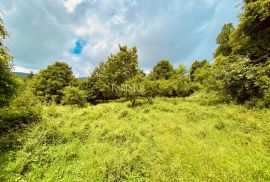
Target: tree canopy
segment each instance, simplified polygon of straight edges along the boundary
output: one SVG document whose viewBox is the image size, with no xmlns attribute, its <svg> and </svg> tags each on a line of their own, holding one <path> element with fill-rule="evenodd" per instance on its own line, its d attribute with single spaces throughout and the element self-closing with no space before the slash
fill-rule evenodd
<svg viewBox="0 0 270 182">
<path fill-rule="evenodd" d="M 151 74 L 152 79 L 157 80 L 163 79 L 167 80 L 172 76 L 173 72 L 173 67 L 169 60 L 162 60 L 158 62 L 154 67 Z"/>
<path fill-rule="evenodd" d="M 67 63 L 61 62 L 56 62 L 51 65 L 48 66 L 45 70 L 41 70 L 39 74 L 36 75 L 34 81 L 35 79 L 34 90 L 35 94 L 40 97 L 43 101 L 48 102 L 53 102 L 60 103 L 63 95 L 63 89 L 69 85 L 74 78 L 72 70 Z"/>
<path fill-rule="evenodd" d="M 14 94 L 16 89 L 16 83 L 14 77 L 11 72 L 12 66 L 12 57 L 9 53 L 7 48 L 5 45 L 4 41 L 8 36 L 9 35 L 4 26 L 1 17 L 0 18 L 0 107 L 6 106 L 7 105 Z"/>
<path fill-rule="evenodd" d="M 119 51 L 115 54 L 111 54 L 108 58 L 106 62 L 101 62 L 98 67 L 96 67 L 88 80 L 83 86 L 88 89 L 86 90 L 87 94 L 87 99 L 93 101 L 98 99 L 105 100 L 111 99 L 119 97 L 117 93 L 115 88 L 119 86 L 129 79 L 142 74 L 142 72 L 138 66 L 138 59 L 137 48 L 135 47 L 128 49 L 128 47 L 119 45 Z"/>
<path fill-rule="evenodd" d="M 219 45 L 214 54 L 214 57 L 216 57 L 220 55 L 227 56 L 231 54 L 232 50 L 232 48 L 230 44 L 229 45 L 230 37 L 230 36 L 234 30 L 234 27 L 232 23 L 227 23 L 229 24 L 225 24 L 222 29 L 221 32 L 218 36 L 216 40 L 217 44 Z"/>
</svg>

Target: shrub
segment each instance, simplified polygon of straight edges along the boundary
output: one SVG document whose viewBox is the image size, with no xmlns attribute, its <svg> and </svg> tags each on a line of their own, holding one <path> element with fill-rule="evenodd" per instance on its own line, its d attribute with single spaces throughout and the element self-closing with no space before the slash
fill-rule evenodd
<svg viewBox="0 0 270 182">
<path fill-rule="evenodd" d="M 138 77 L 136 77 L 127 81 L 122 85 L 121 86 L 121 95 L 126 98 L 126 100 L 130 101 L 132 106 L 135 106 L 136 104 L 136 100 L 139 96 L 143 96 L 144 94 L 142 78 Z"/>
<path fill-rule="evenodd" d="M 149 99 L 158 96 L 159 84 L 158 85 L 157 81 L 153 81 L 147 78 L 146 77 L 143 81 L 144 91 L 144 96 Z"/>
<path fill-rule="evenodd" d="M 12 108 L 4 108 L 0 109 L 0 133 L 2 134 L 6 133 L 11 129 L 17 129 L 19 126 L 20 128 L 22 124 L 27 124 L 38 121 L 41 119 L 40 112 L 34 109 L 13 108 Z"/>
<path fill-rule="evenodd" d="M 67 105 L 76 105 L 80 107 L 83 107 L 86 103 L 86 96 L 85 92 L 79 89 L 78 87 L 69 86 L 65 88 L 63 92 L 64 94 L 63 101 L 62 99 L 62 104 Z"/>
<path fill-rule="evenodd" d="M 27 82 L 23 79 L 17 79 L 18 86 L 17 89 L 17 96 L 9 103 L 9 107 L 4 108 L 0 109 L 0 132 L 1 134 L 10 133 L 10 131 L 16 130 L 27 124 L 37 121 L 41 120 L 41 110 L 42 108 L 37 97 L 36 97 L 30 89 L 29 84 L 29 82 Z M 2 144 L 4 145 L 5 142 L 4 140 Z"/>
<path fill-rule="evenodd" d="M 216 58 L 216 59 L 210 71 L 211 72 L 206 85 L 207 90 L 215 91 L 224 97 L 225 101 L 234 101 L 238 103 L 243 104 L 249 102 L 253 106 L 258 100 L 262 99 L 266 101 L 268 97 L 267 91 L 270 87 L 270 73 L 269 75 L 270 67 L 270 63 L 269 61 L 261 65 L 255 64 L 248 58 L 243 56 L 230 56 L 226 57 L 220 56 Z"/>
<path fill-rule="evenodd" d="M 25 90 L 18 96 L 13 100 L 11 102 L 9 107 L 7 108 L 2 108 L 0 111 L 0 131 L 5 133 L 6 132 L 10 129 L 14 129 L 15 128 L 20 127 L 21 124 L 26 124 L 31 123 L 37 121 L 41 119 L 41 105 L 40 105 L 38 100 L 34 94 L 30 91 L 29 90 Z"/>
<path fill-rule="evenodd" d="M 156 89 L 158 93 L 158 96 L 173 97 L 185 97 L 191 94 L 192 92 L 192 87 L 191 83 L 187 77 L 176 77 L 178 78 L 174 78 L 167 80 L 160 80 L 156 81 Z"/>
<path fill-rule="evenodd" d="M 10 107 L 15 108 L 17 108 L 29 110 L 34 109 L 40 109 L 40 104 L 39 100 L 33 93 L 29 88 L 27 89 L 26 87 L 26 90 L 21 92 L 21 94 L 11 101 L 10 106 Z"/>
</svg>

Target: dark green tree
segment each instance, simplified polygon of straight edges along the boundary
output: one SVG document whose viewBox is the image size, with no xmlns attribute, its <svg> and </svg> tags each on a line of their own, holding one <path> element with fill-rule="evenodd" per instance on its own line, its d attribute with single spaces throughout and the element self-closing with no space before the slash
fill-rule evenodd
<svg viewBox="0 0 270 182">
<path fill-rule="evenodd" d="M 123 83 L 127 80 L 138 75 L 140 71 L 138 67 L 138 59 L 137 48 L 135 47 L 128 49 L 127 46 L 123 46 L 119 45 L 119 52 L 115 54 L 110 56 L 106 64 L 106 71 L 108 75 L 109 82 L 117 85 L 121 85 Z"/>
<path fill-rule="evenodd" d="M 197 60 L 193 62 L 190 69 L 190 77 L 191 81 L 194 81 L 195 77 L 195 72 L 200 69 L 210 64 L 209 63 L 207 60 Z"/>
<path fill-rule="evenodd" d="M 229 23 L 224 25 L 221 32 L 218 36 L 216 40 L 217 44 L 219 45 L 216 50 L 214 54 L 214 57 L 216 57 L 220 55 L 227 56 L 229 56 L 231 54 L 232 50 L 232 48 L 230 44 L 229 45 L 230 37 L 230 36 L 234 30 L 234 27 L 232 23 Z"/>
<path fill-rule="evenodd" d="M 232 52 L 235 54 L 239 54 L 244 56 L 248 56 L 252 62 L 256 63 L 262 63 L 266 62 L 269 58 L 270 48 L 270 10 L 269 11 L 270 4 L 270 0 L 244 0 L 243 12 L 239 15 L 240 22 L 236 29 L 232 34 L 230 40 L 230 44 L 232 47 Z"/>
<path fill-rule="evenodd" d="M 117 98 L 122 94 L 117 91 L 117 87 L 119 87 L 126 81 L 130 79 L 139 75 L 143 75 L 143 73 L 138 67 L 138 59 L 137 48 L 135 47 L 128 49 L 128 47 L 119 45 L 119 52 L 116 53 L 109 56 L 107 62 L 101 62 L 97 68 L 93 72 L 90 78 L 83 84 L 86 90 L 87 96 L 87 100 L 93 102 L 96 100 L 101 100 L 105 101 L 109 99 L 113 99 Z"/>
<path fill-rule="evenodd" d="M 150 72 L 150 77 L 154 80 L 159 80 L 163 79 L 168 80 L 173 74 L 174 70 L 172 65 L 169 60 L 161 60 L 161 61 L 156 64 L 158 65 L 155 65 L 151 73 Z"/>
<path fill-rule="evenodd" d="M 14 77 L 11 72 L 12 66 L 12 56 L 10 56 L 8 52 L 8 48 L 5 45 L 4 41 L 8 36 L 8 32 L 6 31 L 2 20 L 0 16 L 0 107 L 6 106 L 14 95 L 14 94 L 16 90 L 16 82 Z"/>
<path fill-rule="evenodd" d="M 174 72 L 173 76 L 176 77 L 174 76 L 178 77 L 181 76 L 179 77 L 186 76 L 187 76 L 188 72 L 188 71 L 185 65 L 181 64 L 178 66 L 179 67 L 175 69 Z"/>
<path fill-rule="evenodd" d="M 63 89 L 68 86 L 74 78 L 72 70 L 67 63 L 61 62 L 55 62 L 54 64 L 50 65 L 44 70 L 42 70 L 35 76 L 34 93 L 47 103 L 53 102 L 58 103 L 60 103 L 62 99 L 63 95 Z"/>
<path fill-rule="evenodd" d="M 62 104 L 67 105 L 76 105 L 80 107 L 83 107 L 86 103 L 86 93 L 82 90 L 81 90 L 77 87 L 72 86 L 69 86 L 65 87 L 63 91 L 64 95 L 62 100 Z"/>
</svg>

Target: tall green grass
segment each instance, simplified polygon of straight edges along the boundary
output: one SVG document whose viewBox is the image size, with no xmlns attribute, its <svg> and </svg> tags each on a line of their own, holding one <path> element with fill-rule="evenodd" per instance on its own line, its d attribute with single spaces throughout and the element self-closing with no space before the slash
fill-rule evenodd
<svg viewBox="0 0 270 182">
<path fill-rule="evenodd" d="M 12 150 L 2 152 L 0 160 L 0 180 L 5 181 L 143 181 L 257 181 L 270 181 L 270 110 L 249 110 L 241 106 L 231 105 L 208 105 L 198 102 L 195 98 L 181 99 L 158 98 L 153 100 L 153 104 L 143 103 L 136 107 L 129 107 L 129 103 L 114 102 L 80 109 L 75 107 L 63 106 L 53 106 L 43 108 L 43 121 L 31 125 L 22 133 L 16 134 L 16 147 Z"/>
</svg>

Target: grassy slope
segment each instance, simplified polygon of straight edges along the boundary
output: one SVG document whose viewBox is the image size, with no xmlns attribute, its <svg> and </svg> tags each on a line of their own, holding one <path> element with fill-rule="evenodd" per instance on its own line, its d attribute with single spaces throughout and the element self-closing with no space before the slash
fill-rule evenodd
<svg viewBox="0 0 270 182">
<path fill-rule="evenodd" d="M 270 110 L 248 110 L 240 106 L 228 105 L 218 105 L 212 106 L 202 105 L 191 99 L 164 99 L 160 98 L 154 100 L 154 104 L 146 104 L 133 108 L 127 107 L 128 103 L 114 103 L 102 104 L 81 109 L 61 106 L 45 108 L 44 115 L 44 121 L 33 125 L 17 139 L 22 143 L 22 148 L 16 151 L 11 151 L 1 154 L 4 167 L 0 173 L 0 179 L 35 181 L 115 181 L 126 180 L 143 181 L 147 178 L 151 181 L 172 181 L 183 180 L 187 181 L 210 180 L 216 181 L 221 180 L 270 180 Z"/>
</svg>

